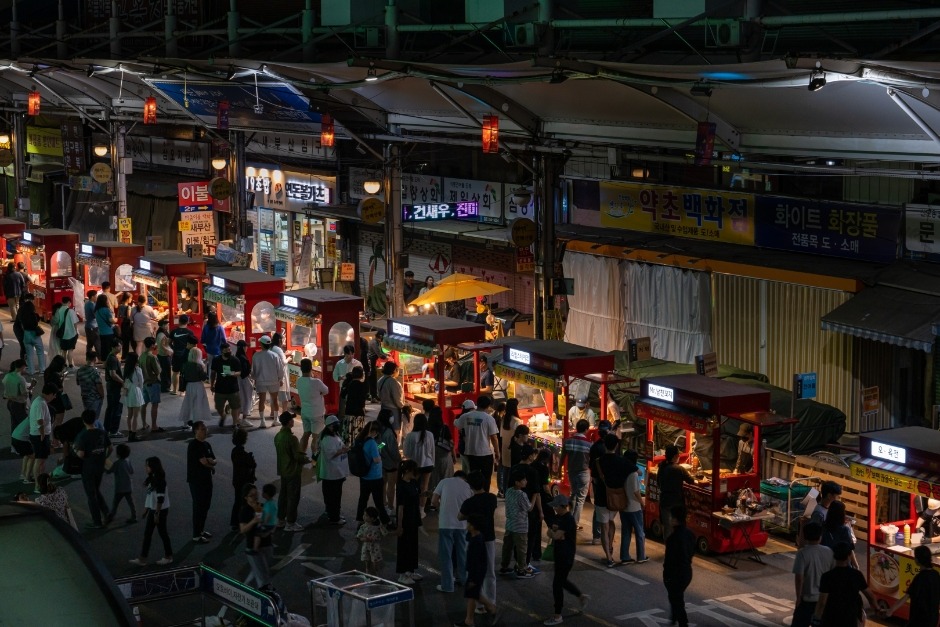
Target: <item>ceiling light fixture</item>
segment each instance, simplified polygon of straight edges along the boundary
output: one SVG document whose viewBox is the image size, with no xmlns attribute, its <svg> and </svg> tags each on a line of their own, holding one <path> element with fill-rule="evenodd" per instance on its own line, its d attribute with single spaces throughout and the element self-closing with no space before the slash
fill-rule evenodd
<svg viewBox="0 0 940 627">
<path fill-rule="evenodd" d="M 104 144 L 98 144 L 93 147 L 94 154 L 98 157 L 104 157 L 108 154 L 109 150 L 108 146 Z"/>
<path fill-rule="evenodd" d="M 373 195 L 377 194 L 381 188 L 381 184 L 378 180 L 372 179 L 368 179 L 363 182 L 363 187 L 364 191 L 368 194 Z"/>
<path fill-rule="evenodd" d="M 227 165 L 227 160 L 222 157 L 216 157 L 211 160 L 212 167 L 216 170 L 223 170 Z"/>
<path fill-rule="evenodd" d="M 379 80 L 374 65 L 370 64 L 365 80 L 365 81 L 369 82 L 373 82 Z"/>
<path fill-rule="evenodd" d="M 825 73 L 821 70 L 817 70 L 812 73 L 808 86 L 808 90 L 812 92 L 816 92 L 820 90 L 825 86 L 827 81 Z"/>
<path fill-rule="evenodd" d="M 9 133 L 5 132 L 0 132 L 0 144 L 6 144 L 10 143 L 10 137 Z"/>
</svg>

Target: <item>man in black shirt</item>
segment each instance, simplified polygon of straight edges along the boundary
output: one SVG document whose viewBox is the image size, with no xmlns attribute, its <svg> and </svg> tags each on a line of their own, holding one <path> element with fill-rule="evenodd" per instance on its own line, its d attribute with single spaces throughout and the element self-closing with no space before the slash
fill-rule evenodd
<svg viewBox="0 0 940 627">
<path fill-rule="evenodd" d="M 416 284 L 414 280 L 414 271 L 409 270 L 404 273 L 403 294 L 403 301 L 406 306 L 419 295 L 421 286 Z"/>
<path fill-rule="evenodd" d="M 485 483 L 481 471 L 473 471 L 466 476 L 466 481 L 473 491 L 473 495 L 465 500 L 461 506 L 458 516 L 458 520 L 466 520 L 472 516 L 476 517 L 480 525 L 479 530 L 485 544 L 487 556 L 487 567 L 482 589 L 482 594 L 495 604 L 496 586 L 495 561 L 496 553 L 495 543 L 496 539 L 495 530 L 495 513 L 497 506 L 497 497 L 485 490 Z"/>
<path fill-rule="evenodd" d="M 90 409 L 82 413 L 82 420 L 86 429 L 77 436 L 74 446 L 76 453 L 82 460 L 82 481 L 92 518 L 92 522 L 85 525 L 91 529 L 99 529 L 103 527 L 103 518 L 106 519 L 109 511 L 105 500 L 100 490 L 101 483 L 105 469 L 105 462 L 111 451 L 111 443 L 106 432 L 95 427 L 96 413 Z"/>
<path fill-rule="evenodd" d="M 199 343 L 194 334 L 188 327 L 189 318 L 186 314 L 179 317 L 179 325 L 170 332 L 169 336 L 172 352 L 172 378 L 170 394 L 177 394 L 179 387 L 179 374 L 188 357 L 188 348 Z"/>
<path fill-rule="evenodd" d="M 619 508 L 615 511 L 608 508 L 607 488 L 623 488 L 626 480 L 628 465 L 626 461 L 619 453 L 620 439 L 615 434 L 607 433 L 601 441 L 605 448 L 605 453 L 594 462 L 593 469 L 595 473 L 595 519 L 601 528 L 600 538 L 607 560 L 607 566 L 612 568 L 615 564 L 613 558 L 613 546 L 616 529 L 615 520 L 618 516 Z"/>
<path fill-rule="evenodd" d="M 526 485 L 523 490 L 533 505 L 528 514 L 528 527 L 526 553 L 526 563 L 525 570 L 533 574 L 537 574 L 541 571 L 531 565 L 531 560 L 541 560 L 541 544 L 542 522 L 541 491 L 540 479 L 537 469 L 534 464 L 537 454 L 536 449 L 530 445 L 526 444 L 521 447 L 520 454 L 520 463 L 510 469 L 510 476 L 515 476 L 518 472 L 526 477 Z"/>
<path fill-rule="evenodd" d="M 666 540 L 663 567 L 663 579 L 671 610 L 672 624 L 678 623 L 679 627 L 688 627 L 689 623 L 684 600 L 684 593 L 692 579 L 692 563 L 695 550 L 695 534 L 686 527 L 687 510 L 683 505 L 676 505 L 669 511 L 669 521 L 673 528 Z"/>
<path fill-rule="evenodd" d="M 192 541 L 198 543 L 208 543 L 211 534 L 204 529 L 207 516 L 211 505 L 213 488 L 212 477 L 217 461 L 211 446 L 206 440 L 208 432 L 207 427 L 203 421 L 196 421 L 192 426 L 195 438 L 189 442 L 187 450 L 187 481 L 191 492 L 193 512 L 193 534 Z"/>
<path fill-rule="evenodd" d="M 241 406 L 239 391 L 239 381 L 241 366 L 239 360 L 232 355 L 231 346 L 226 342 L 221 349 L 221 355 L 216 357 L 212 361 L 210 376 L 210 390 L 214 392 L 214 401 L 216 410 L 220 415 L 219 426 L 224 426 L 227 411 L 231 411 L 233 426 L 237 426 L 237 417 L 240 412 Z"/>
<path fill-rule="evenodd" d="M 123 382 L 122 369 L 119 356 L 122 346 L 120 339 L 110 336 L 106 336 L 101 339 L 103 345 L 109 341 L 113 343 L 107 347 L 109 352 L 105 361 L 106 407 L 104 419 L 104 426 L 110 438 L 123 438 L 124 434 L 120 430 L 121 418 L 123 410 L 122 396 Z"/>
<path fill-rule="evenodd" d="M 664 541 L 672 532 L 673 526 L 671 520 L 671 509 L 676 506 L 685 506 L 684 499 L 683 483 L 693 484 L 694 480 L 687 470 L 678 464 L 679 450 L 676 445 L 667 445 L 665 449 L 665 460 L 659 464 L 657 471 L 657 484 L 659 488 L 659 501 L 660 517 L 663 527 Z"/>
</svg>

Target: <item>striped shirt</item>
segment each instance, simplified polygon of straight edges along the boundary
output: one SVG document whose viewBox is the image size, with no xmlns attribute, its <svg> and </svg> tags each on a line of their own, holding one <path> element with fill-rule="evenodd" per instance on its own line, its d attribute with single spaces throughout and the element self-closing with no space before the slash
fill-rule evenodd
<svg viewBox="0 0 940 627">
<path fill-rule="evenodd" d="M 528 533 L 528 516 L 530 504 L 529 498 L 523 490 L 512 487 L 505 492 L 505 510 L 506 522 L 505 527 L 507 532 L 520 533 Z"/>
<path fill-rule="evenodd" d="M 591 447 L 591 443 L 583 433 L 576 433 L 564 441 L 563 446 L 563 455 L 566 455 L 568 460 L 568 470 L 569 474 L 585 472 L 589 470 L 589 452 Z"/>
</svg>

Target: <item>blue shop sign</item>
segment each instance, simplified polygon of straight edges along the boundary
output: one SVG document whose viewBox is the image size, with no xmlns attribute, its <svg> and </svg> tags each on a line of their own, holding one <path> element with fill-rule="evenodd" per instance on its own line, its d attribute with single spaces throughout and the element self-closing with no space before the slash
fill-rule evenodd
<svg viewBox="0 0 940 627">
<path fill-rule="evenodd" d="M 755 244 L 760 247 L 804 253 L 811 253 L 873 262 L 890 263 L 898 259 L 898 240 L 903 214 L 898 210 L 875 206 L 773 196 L 756 196 L 756 223 Z"/>
</svg>

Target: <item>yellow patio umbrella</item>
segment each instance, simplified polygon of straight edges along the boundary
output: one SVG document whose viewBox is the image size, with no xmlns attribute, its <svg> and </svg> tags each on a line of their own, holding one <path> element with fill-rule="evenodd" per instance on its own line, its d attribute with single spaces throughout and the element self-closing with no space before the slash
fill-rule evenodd
<svg viewBox="0 0 940 627">
<path fill-rule="evenodd" d="M 417 298 L 411 301 L 410 305 L 421 306 L 491 295 L 510 290 L 509 288 L 481 280 L 476 277 L 470 275 L 455 273 L 441 280 L 440 283 Z"/>
</svg>

